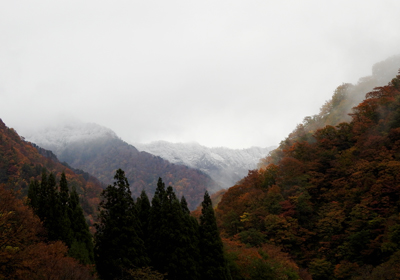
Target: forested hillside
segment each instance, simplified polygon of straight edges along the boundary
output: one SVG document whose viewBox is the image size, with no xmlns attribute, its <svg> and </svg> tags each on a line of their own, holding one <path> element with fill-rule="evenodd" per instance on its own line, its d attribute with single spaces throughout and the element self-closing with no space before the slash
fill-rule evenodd
<svg viewBox="0 0 400 280">
<path fill-rule="evenodd" d="M 296 141 L 313 141 L 313 135 L 317 129 L 322 128 L 327 125 L 335 126 L 342 122 L 347 122 L 351 121 L 351 116 L 352 108 L 364 100 L 366 93 L 372 91 L 375 87 L 387 85 L 398 72 L 400 65 L 400 55 L 390 57 L 383 61 L 374 64 L 372 68 L 372 75 L 360 78 L 356 84 L 344 83 L 336 88 L 331 99 L 327 101 L 321 106 L 319 114 L 305 117 L 302 123 L 298 124 L 291 134 L 280 143 L 279 147 L 272 152 L 270 157 L 265 158 L 260 161 L 259 167 L 266 166 L 272 161 L 276 163 L 280 160 L 282 150 L 286 149 Z"/>
<path fill-rule="evenodd" d="M 400 275 L 400 106 L 400 74 L 387 85 L 380 87 L 366 94 L 365 100 L 352 110 L 350 123 L 343 122 L 334 126 L 328 125 L 314 131 L 305 125 L 297 128 L 296 133 L 284 141 L 279 149 L 264 161 L 261 169 L 253 171 L 238 184 L 227 191 L 218 206 L 217 211 L 218 222 L 224 236 L 230 240 L 235 240 L 252 247 L 263 247 L 266 243 L 278 246 L 295 258 L 298 265 L 308 269 L 314 279 L 398 279 Z M 344 85 L 335 92 L 331 102 L 334 108 L 336 102 L 347 102 L 346 95 L 341 96 L 341 90 L 349 87 Z M 336 112 L 329 109 L 327 114 L 322 116 L 327 120 L 335 117 Z"/>
<path fill-rule="evenodd" d="M 73 170 L 59 162 L 53 154 L 28 142 L 24 141 L 23 137 L 19 136 L 15 130 L 6 126 L 0 119 L 0 184 L 5 184 L 6 188 L 20 191 L 20 196 L 23 197 L 27 195 L 29 185 L 31 180 L 41 179 L 43 169 L 46 169 L 48 173 L 54 173 L 57 183 L 60 179 L 63 171 L 69 183 L 70 188 L 74 187 L 81 198 L 81 203 L 87 219 L 91 225 L 94 221 L 99 201 L 99 196 L 102 190 L 100 182 L 92 176 L 80 170 Z"/>
</svg>

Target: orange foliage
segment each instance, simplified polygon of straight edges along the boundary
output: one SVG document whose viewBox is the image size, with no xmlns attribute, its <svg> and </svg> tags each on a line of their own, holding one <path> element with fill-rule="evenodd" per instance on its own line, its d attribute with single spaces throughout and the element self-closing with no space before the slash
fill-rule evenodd
<svg viewBox="0 0 400 280">
<path fill-rule="evenodd" d="M 75 260 L 66 256 L 68 249 L 62 242 L 58 241 L 54 243 L 48 244 L 44 242 L 45 233 L 38 217 L 33 214 L 32 210 L 15 197 L 11 190 L 4 190 L 4 185 L 0 185 L 0 279 L 92 279 L 90 269 L 81 265 Z"/>
</svg>

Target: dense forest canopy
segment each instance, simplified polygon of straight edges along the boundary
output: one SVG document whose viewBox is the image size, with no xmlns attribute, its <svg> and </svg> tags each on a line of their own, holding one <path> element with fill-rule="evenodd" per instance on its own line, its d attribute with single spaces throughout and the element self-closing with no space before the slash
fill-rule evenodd
<svg viewBox="0 0 400 280">
<path fill-rule="evenodd" d="M 312 131 L 307 125 L 298 127 L 290 138 L 286 139 L 277 150 L 264 160 L 261 169 L 249 172 L 248 176 L 225 193 L 217 209 L 218 222 L 224 236 L 230 240 L 237 240 L 251 247 L 261 247 L 265 244 L 273 244 L 280 247 L 294 257 L 298 265 L 308 269 L 314 279 L 390 279 L 387 275 L 400 275 L 400 181 L 400 74 L 387 85 L 376 88 L 367 94 L 365 100 L 353 109 L 350 122 L 342 122 L 334 126 L 330 125 Z M 347 89 L 348 85 L 342 85 L 334 94 L 332 101 L 344 99 L 340 92 Z M 327 114 L 323 116 L 326 120 L 335 115 L 335 110 L 328 110 Z"/>
</svg>

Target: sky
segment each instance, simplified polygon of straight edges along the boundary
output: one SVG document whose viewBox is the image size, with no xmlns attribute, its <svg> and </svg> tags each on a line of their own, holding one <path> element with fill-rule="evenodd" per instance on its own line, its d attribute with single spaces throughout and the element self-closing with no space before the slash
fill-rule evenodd
<svg viewBox="0 0 400 280">
<path fill-rule="evenodd" d="M 163 1 L 39 0 L 2 1 L 0 3 L 0 118 L 21 135 L 28 134 L 44 126 L 61 124 L 73 120 L 96 123 L 111 128 L 125 141 L 131 143 L 146 143 L 158 140 L 174 142 L 196 142 L 209 147 L 247 148 L 253 146 L 266 147 L 279 144 L 306 116 L 317 114 L 325 101 L 330 99 L 336 87 L 345 82 L 356 83 L 359 78 L 370 75 L 373 64 L 400 53 L 400 16 L 400 0 L 348 0 L 322 1 L 318 0 L 208 1 Z"/>
</svg>

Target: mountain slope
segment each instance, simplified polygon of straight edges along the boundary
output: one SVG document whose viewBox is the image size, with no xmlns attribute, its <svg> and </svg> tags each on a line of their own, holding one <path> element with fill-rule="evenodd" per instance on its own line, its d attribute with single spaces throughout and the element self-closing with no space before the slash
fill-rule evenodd
<svg viewBox="0 0 400 280">
<path fill-rule="evenodd" d="M 253 147 L 246 149 L 231 149 L 222 147 L 214 148 L 208 148 L 196 143 L 171 143 L 164 141 L 159 141 L 148 144 L 134 144 L 138 149 L 161 157 L 173 163 L 185 165 L 194 168 L 198 169 L 209 175 L 210 177 L 224 188 L 228 188 L 234 185 L 240 179 L 247 175 L 248 171 L 256 168 L 260 159 L 268 155 L 269 151 L 273 149 L 272 147 L 266 148 Z"/>
<path fill-rule="evenodd" d="M 352 108 L 364 100 L 366 93 L 371 91 L 376 87 L 385 85 L 391 81 L 394 76 L 396 76 L 400 67 L 400 55 L 395 55 L 373 65 L 372 70 L 372 75 L 360 78 L 358 82 L 354 85 L 349 83 L 345 83 L 337 87 L 333 94 L 332 98 L 326 102 L 321 108 L 319 114 L 305 117 L 302 123 L 300 123 L 286 139 L 282 141 L 277 149 L 271 152 L 271 156 L 261 160 L 260 167 L 268 165 L 270 163 L 279 161 L 284 150 L 298 140 L 305 140 L 312 141 L 314 132 L 319 129 L 327 125 L 335 126 L 342 122 L 347 122 L 351 121 L 350 113 L 352 112 Z"/>
<path fill-rule="evenodd" d="M 400 273 L 398 264 L 400 259 L 400 99 L 400 74 L 389 85 L 377 88 L 366 95 L 366 99 L 353 110 L 351 122 L 317 129 L 310 137 L 291 139 L 280 152 L 279 157 L 259 170 L 252 172 L 238 184 L 227 191 L 218 206 L 217 211 L 218 222 L 225 236 L 255 247 L 268 243 L 280 246 L 296 258 L 297 263 L 309 270 L 315 279 L 387 279 Z"/>
<path fill-rule="evenodd" d="M 174 187 L 175 191 L 179 197 L 184 195 L 191 209 L 193 209 L 200 203 L 205 191 L 214 192 L 220 188 L 209 176 L 198 170 L 184 166 L 173 164 L 159 157 L 150 154 L 146 152 L 140 152 L 133 146 L 128 144 L 117 137 L 117 135 L 110 130 L 95 124 L 74 123 L 66 126 L 49 128 L 27 137 L 31 141 L 47 149 L 53 149 L 59 159 L 66 162 L 73 167 L 84 170 L 95 176 L 106 184 L 111 184 L 116 170 L 120 168 L 124 170 L 130 184 L 133 194 L 138 197 L 143 188 L 151 196 L 154 192 L 159 176 L 163 179 L 165 183 Z"/>
<path fill-rule="evenodd" d="M 7 188 L 19 191 L 21 196 L 26 196 L 30 181 L 35 179 L 40 180 L 43 168 L 54 173 L 58 181 L 62 172 L 65 172 L 68 182 L 69 187 L 75 186 L 77 191 L 81 197 L 81 204 L 87 218 L 91 225 L 94 221 L 99 201 L 99 196 L 102 190 L 100 182 L 92 176 L 80 170 L 74 170 L 60 163 L 52 152 L 43 149 L 25 141 L 23 137 L 19 136 L 15 130 L 6 126 L 0 118 L 0 184 L 4 184 Z"/>
</svg>

